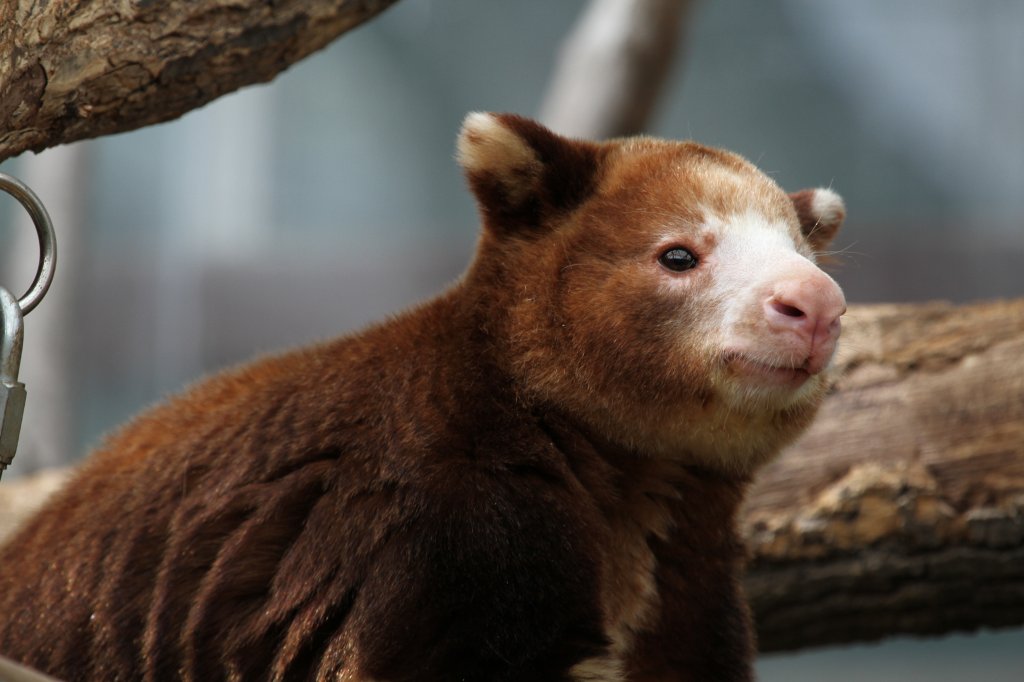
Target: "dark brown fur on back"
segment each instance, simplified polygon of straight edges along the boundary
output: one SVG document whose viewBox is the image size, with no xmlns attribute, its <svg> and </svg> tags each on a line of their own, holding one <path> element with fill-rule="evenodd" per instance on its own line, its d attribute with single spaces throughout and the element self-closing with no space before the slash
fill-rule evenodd
<svg viewBox="0 0 1024 682">
<path fill-rule="evenodd" d="M 541 677 L 602 645 L 593 591 L 597 573 L 593 549 L 560 531 L 588 523 L 570 501 L 581 491 L 522 414 L 509 413 L 507 389 L 487 376 L 487 362 L 464 339 L 475 323 L 454 324 L 457 297 L 450 296 L 396 322 L 350 339 L 279 358 L 214 379 L 146 417 L 111 442 L 54 503 L 7 547 L 4 558 L 20 570 L 5 572 L 0 597 L 4 623 L 0 650 L 67 679 L 110 679 L 219 679 L 223 665 L 245 679 L 322 677 L 353 667 L 371 679 L 441 679 L 462 664 L 468 679 L 485 679 L 522 648 L 551 649 L 542 661 L 527 661 Z M 512 615 L 522 622 L 508 632 L 501 623 Z M 562 591 L 563 580 L 577 589 Z"/>
<path fill-rule="evenodd" d="M 0 610 L 4 613 L 0 651 L 66 679 L 220 679 L 227 669 L 245 679 L 332 679 L 344 669 L 375 680 L 560 679 L 574 662 L 599 654 L 606 644 L 597 593 L 610 513 L 630 487 L 636 457 L 597 448 L 579 432 L 535 406 L 517 406 L 510 384 L 496 374 L 472 311 L 460 310 L 454 293 L 388 326 L 221 376 L 148 415 L 111 441 L 52 504 L 8 545 L 0 559 L 11 568 L 0 579 Z M 687 565 L 686 580 L 666 583 L 668 614 L 701 641 L 720 634 L 704 627 L 703 610 L 722 611 L 741 635 L 747 625 L 731 581 L 738 550 L 728 529 L 738 486 L 709 477 L 728 494 L 710 507 L 699 474 L 690 474 L 672 509 L 680 533 L 707 538 L 682 549 L 670 540 L 657 550 L 665 562 Z M 646 668 L 683 651 L 675 644 L 646 659 Z M 723 595 L 705 592 L 704 570 L 722 585 Z"/>
<path fill-rule="evenodd" d="M 67 680 L 612 680 L 749 681 L 753 635 L 736 580 L 743 551 L 732 526 L 749 474 L 711 467 L 695 451 L 664 459 L 645 447 L 648 425 L 671 413 L 701 421 L 718 403 L 704 387 L 705 360 L 665 345 L 662 322 L 670 307 L 602 274 L 602 257 L 628 258 L 643 224 L 632 205 L 671 191 L 668 178 L 631 191 L 617 176 L 657 178 L 661 168 L 714 162 L 749 180 L 750 191 L 797 228 L 794 208 L 763 187 L 746 162 L 722 152 L 643 141 L 601 144 L 565 141 L 524 118 L 475 116 L 464 130 L 459 153 L 484 215 L 485 230 L 475 263 L 462 281 L 433 301 L 362 333 L 245 366 L 207 380 L 129 424 L 87 462 L 72 482 L 0 552 L 0 652 Z M 743 440 L 756 458 L 794 436 L 814 412 L 811 406 L 737 424 L 738 434 L 769 423 L 770 437 Z M 606 413 L 639 426 L 623 434 Z M 686 201 L 668 209 L 686 215 Z M 712 197 L 728 204 L 725 188 Z"/>
</svg>

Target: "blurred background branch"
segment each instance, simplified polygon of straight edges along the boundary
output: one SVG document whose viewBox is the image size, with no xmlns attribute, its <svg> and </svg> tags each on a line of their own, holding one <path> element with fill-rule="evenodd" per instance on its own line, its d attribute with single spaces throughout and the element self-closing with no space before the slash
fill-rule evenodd
<svg viewBox="0 0 1024 682">
<path fill-rule="evenodd" d="M 653 112 L 662 94 L 679 45 L 685 35 L 684 21 L 691 8 L 692 0 L 591 0 L 563 44 L 540 109 L 540 120 L 557 132 L 574 137 L 601 139 L 639 134 L 647 129 Z"/>
</svg>

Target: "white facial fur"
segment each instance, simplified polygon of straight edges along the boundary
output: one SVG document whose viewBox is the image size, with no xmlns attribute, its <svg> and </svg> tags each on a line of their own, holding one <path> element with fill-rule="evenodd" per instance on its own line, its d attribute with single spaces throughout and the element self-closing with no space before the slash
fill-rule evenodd
<svg viewBox="0 0 1024 682">
<path fill-rule="evenodd" d="M 779 221 L 772 221 L 753 211 L 722 217 L 706 212 L 705 227 L 715 234 L 713 251 L 705 257 L 713 273 L 708 295 L 722 307 L 716 344 L 725 358 L 739 358 L 726 365 L 716 380 L 726 398 L 740 407 L 768 401 L 778 406 L 798 402 L 820 382 L 819 375 L 827 365 L 834 350 L 838 326 L 832 334 L 825 327 L 846 308 L 838 285 L 801 252 L 789 226 Z M 823 319 L 820 325 L 797 315 L 805 307 L 813 317 Z M 760 366 L 778 369 L 761 377 Z"/>
</svg>

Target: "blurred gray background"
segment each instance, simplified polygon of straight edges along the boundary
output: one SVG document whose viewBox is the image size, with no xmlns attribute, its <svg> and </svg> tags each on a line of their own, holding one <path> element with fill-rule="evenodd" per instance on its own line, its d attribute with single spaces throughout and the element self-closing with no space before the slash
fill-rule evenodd
<svg viewBox="0 0 1024 682">
<path fill-rule="evenodd" d="M 146 405 L 210 371 L 264 352 L 345 332 L 431 295 L 460 274 L 471 255 L 477 228 L 475 209 L 452 157 L 454 137 L 467 110 L 537 113 L 562 41 L 585 4 L 582 0 L 402 0 L 394 8 L 264 86 L 247 88 L 172 123 L 15 159 L 0 166 L 30 183 L 52 210 L 62 251 L 54 290 L 26 322 L 24 379 L 30 395 L 22 445 L 9 476 L 76 460 L 110 430 Z M 834 273 L 852 302 L 955 300 L 1024 296 L 1024 3 L 1007 0 L 722 0 L 698 3 L 651 133 L 721 146 L 743 153 L 788 189 L 829 185 L 845 196 L 849 217 L 837 245 L 844 252 Z M 766 657 L 759 670 L 763 681 L 1024 681 L 1024 631 Z M 35 266 L 35 239 L 14 201 L 0 197 L 0 284 L 22 293 Z"/>
</svg>

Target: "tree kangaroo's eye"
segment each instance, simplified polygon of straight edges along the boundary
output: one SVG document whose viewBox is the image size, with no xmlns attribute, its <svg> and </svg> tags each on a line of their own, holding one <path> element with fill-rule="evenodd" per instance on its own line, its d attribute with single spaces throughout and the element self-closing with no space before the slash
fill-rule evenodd
<svg viewBox="0 0 1024 682">
<path fill-rule="evenodd" d="M 681 272 L 694 268 L 698 264 L 698 260 L 694 254 L 687 249 L 678 247 L 667 250 L 659 258 L 659 263 L 664 267 L 672 271 Z"/>
</svg>

